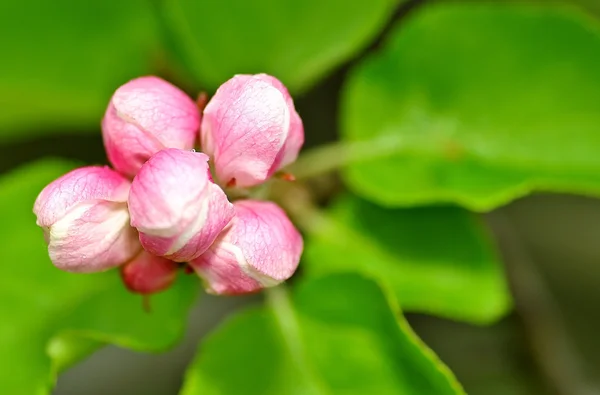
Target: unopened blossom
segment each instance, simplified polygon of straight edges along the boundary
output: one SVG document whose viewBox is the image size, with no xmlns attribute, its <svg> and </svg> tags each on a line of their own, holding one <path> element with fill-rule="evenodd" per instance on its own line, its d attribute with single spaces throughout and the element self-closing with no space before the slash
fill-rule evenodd
<svg viewBox="0 0 600 395">
<path fill-rule="evenodd" d="M 303 239 L 283 210 L 274 203 L 265 201 L 241 200 L 234 203 L 236 215 L 231 224 L 208 250 L 190 263 L 200 277 L 205 281 L 208 292 L 219 294 L 235 294 L 252 292 L 275 285 L 291 277 L 298 265 L 303 247 Z"/>
<path fill-rule="evenodd" d="M 124 284 L 130 291 L 141 294 L 152 294 L 166 289 L 175 281 L 179 267 L 177 263 L 164 258 L 155 256 L 143 250 L 138 255 L 124 265 L 121 270 L 121 274 Z"/>
<path fill-rule="evenodd" d="M 41 191 L 34 205 L 34 212 L 37 217 L 37 223 L 44 231 L 50 257 L 54 265 L 63 270 L 73 272 L 93 272 L 102 271 L 122 264 L 134 256 L 140 249 L 136 231 L 129 224 L 130 220 L 126 202 L 130 187 L 130 181 L 108 167 L 90 166 L 74 170 L 54 181 Z"/>
<path fill-rule="evenodd" d="M 221 186 L 246 188 L 258 185 L 295 160 L 304 141 L 303 125 L 288 91 L 279 80 L 265 74 L 236 76 L 221 86 L 205 108 L 200 140 L 204 153 L 195 151 L 201 120 L 199 106 L 182 91 L 157 77 L 141 77 L 122 85 L 112 96 L 102 122 L 102 134 L 108 157 L 114 168 L 91 166 L 74 170 L 50 184 L 39 195 L 34 208 L 38 223 L 44 230 L 51 260 L 60 269 L 75 272 L 96 272 L 119 266 L 123 283 L 130 291 L 145 295 L 161 291 L 172 286 L 183 261 L 203 279 L 209 292 L 220 294 L 251 293 L 289 279 L 298 266 L 303 246 L 302 237 L 281 208 L 269 201 L 241 200 L 231 204 Z M 217 183 L 213 182 L 209 166 L 209 158 Z"/>
<path fill-rule="evenodd" d="M 264 74 L 255 75 L 237 75 L 220 86 L 206 107 L 201 127 L 201 141 L 202 151 L 213 157 L 216 175 L 220 184 L 241 187 L 249 187 L 262 183 L 282 167 L 294 162 L 304 141 L 303 123 L 295 109 L 293 101 L 284 85 L 274 77 Z"/>
<path fill-rule="evenodd" d="M 111 99 L 102 122 L 102 128 L 103 138 L 108 157 L 114 168 L 123 174 L 133 178 L 143 164 L 154 154 L 164 148 L 171 148 L 192 149 L 197 141 L 200 118 L 199 111 L 194 101 L 178 88 L 157 77 L 149 76 L 132 80 L 117 89 Z"/>
<path fill-rule="evenodd" d="M 214 241 L 234 215 L 233 205 L 229 202 L 223 190 L 211 180 L 208 165 L 208 156 L 202 153 L 177 149 L 165 149 L 152 156 L 142 167 L 132 182 L 128 203 L 131 217 L 131 224 L 139 231 L 141 244 L 150 253 L 180 262 L 192 260 L 204 252 Z"/>
</svg>

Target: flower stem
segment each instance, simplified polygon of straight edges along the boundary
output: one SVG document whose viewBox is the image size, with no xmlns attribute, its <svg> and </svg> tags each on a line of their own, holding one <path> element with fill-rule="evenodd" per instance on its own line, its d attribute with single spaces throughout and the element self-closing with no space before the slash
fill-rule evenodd
<svg viewBox="0 0 600 395">
<path fill-rule="evenodd" d="M 300 156 L 297 161 L 289 166 L 286 171 L 294 175 L 298 179 L 305 179 L 320 175 L 347 166 L 351 164 L 389 156 L 399 151 L 404 145 L 404 140 L 399 135 L 389 135 L 387 136 L 371 140 L 356 142 L 336 142 L 320 146 L 307 151 Z"/>
</svg>

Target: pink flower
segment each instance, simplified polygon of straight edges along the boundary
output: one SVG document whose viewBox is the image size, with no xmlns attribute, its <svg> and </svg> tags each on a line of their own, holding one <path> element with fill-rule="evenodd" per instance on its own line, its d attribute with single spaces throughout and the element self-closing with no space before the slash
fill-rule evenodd
<svg viewBox="0 0 600 395">
<path fill-rule="evenodd" d="M 209 292 L 220 294 L 235 294 L 253 292 L 291 278 L 298 265 L 303 247 L 302 238 L 282 209 L 272 202 L 245 200 L 230 203 L 224 191 L 213 182 L 208 163 L 211 156 L 218 181 L 225 186 L 252 187 L 265 181 L 280 169 L 295 160 L 304 141 L 303 125 L 286 88 L 279 80 L 265 74 L 236 76 L 221 86 L 206 107 L 202 128 L 201 141 L 206 154 L 194 151 L 201 119 L 198 105 L 180 90 L 162 79 L 151 76 L 135 79 L 121 86 L 112 97 L 102 122 L 103 138 L 108 157 L 114 168 L 91 166 L 75 170 L 51 183 L 39 195 L 34 206 L 38 226 L 43 227 L 51 261 L 60 269 L 73 272 L 97 272 L 120 266 L 123 283 L 131 291 L 145 295 L 161 291 L 172 285 L 182 262 L 187 262 L 205 282 Z"/>
<path fill-rule="evenodd" d="M 54 265 L 63 270 L 73 272 L 94 272 L 106 270 L 121 264 L 134 256 L 141 249 L 137 239 L 137 233 L 129 224 L 130 220 L 126 202 L 130 187 L 130 181 L 107 167 L 91 166 L 74 170 L 56 180 L 43 189 L 37 198 L 34 207 L 38 225 L 44 229 L 50 257 Z"/>
<path fill-rule="evenodd" d="M 273 203 L 264 201 L 243 200 L 234 202 L 236 215 L 231 225 L 203 255 L 189 263 L 206 283 L 209 292 L 220 294 L 237 294 L 257 291 L 265 287 L 273 286 L 288 279 L 295 271 L 298 265 L 303 247 L 303 239 L 282 209 Z"/>
<path fill-rule="evenodd" d="M 167 288 L 175 281 L 179 267 L 177 263 L 161 257 L 154 256 L 143 250 L 137 256 L 123 266 L 121 270 L 122 279 L 126 287 L 133 292 L 143 294 L 149 294 L 158 292 Z"/>
<path fill-rule="evenodd" d="M 205 108 L 201 129 L 202 150 L 214 159 L 215 169 L 218 180 L 225 185 L 235 185 L 241 187 L 249 187 L 262 183 L 279 169 L 295 160 L 304 141 L 304 135 L 302 122 L 294 107 L 293 101 L 284 85 L 274 77 L 264 74 L 256 75 L 237 75 L 220 86 L 216 93 Z"/>
<path fill-rule="evenodd" d="M 157 77 L 149 76 L 135 79 L 125 84 L 116 90 L 110 102 L 102 122 L 103 137 L 108 157 L 114 168 L 126 176 L 133 177 L 144 163 L 154 154 L 163 148 L 171 148 L 192 149 L 197 139 L 200 120 L 199 110 L 194 102 L 183 92 L 169 83 Z"/>
<path fill-rule="evenodd" d="M 189 261 L 199 256 L 210 246 L 234 215 L 234 209 L 222 189 L 211 181 L 208 166 L 208 156 L 202 153 L 173 149 L 165 149 L 152 156 L 142 167 L 132 183 L 129 199 L 129 207 L 131 218 L 131 225 L 138 229 L 142 246 L 152 254 L 181 262 Z"/>
</svg>

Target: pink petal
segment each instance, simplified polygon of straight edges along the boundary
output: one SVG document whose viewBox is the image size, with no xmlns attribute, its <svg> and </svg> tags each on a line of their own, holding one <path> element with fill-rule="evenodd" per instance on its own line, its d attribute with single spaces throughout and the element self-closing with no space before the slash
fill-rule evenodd
<svg viewBox="0 0 600 395">
<path fill-rule="evenodd" d="M 291 277 L 298 265 L 303 247 L 302 237 L 280 207 L 273 203 L 264 201 L 244 200 L 234 202 L 236 216 L 229 227 L 210 248 L 207 252 L 195 260 L 190 264 L 206 282 L 210 292 L 221 294 L 232 294 L 256 291 L 264 287 L 273 286 Z"/>
<path fill-rule="evenodd" d="M 247 275 L 242 269 L 238 261 L 237 252 L 236 248 L 227 248 L 227 244 L 220 244 L 220 248 L 210 249 L 191 263 L 196 272 L 204 281 L 207 292 L 215 294 L 226 295 L 232 295 L 256 292 L 263 289 L 263 285 L 251 276 Z"/>
<path fill-rule="evenodd" d="M 157 77 L 149 76 L 135 79 L 118 88 L 110 102 L 102 123 L 103 137 L 109 159 L 116 169 L 126 175 L 133 177 L 146 160 L 155 153 L 164 148 L 192 149 L 197 139 L 200 120 L 200 114 L 195 102 L 183 92 L 171 84 Z"/>
<path fill-rule="evenodd" d="M 156 255 L 183 262 L 196 258 L 208 248 L 231 219 L 234 213 L 233 207 L 222 190 L 209 179 L 208 157 L 203 153 L 173 149 L 166 149 L 152 156 L 142 168 L 133 181 L 129 198 L 129 207 L 131 215 L 131 225 L 139 230 L 141 243 L 146 250 Z"/>
<path fill-rule="evenodd" d="M 89 166 L 76 169 L 68 173 L 46 186 L 37 197 L 34 206 L 34 212 L 37 217 L 37 225 L 48 227 L 61 218 L 76 205 L 81 202 L 103 200 L 117 202 L 126 202 L 129 192 L 130 182 L 121 175 L 107 167 Z"/>
<path fill-rule="evenodd" d="M 205 108 L 201 131 L 202 147 L 205 152 L 214 158 L 216 174 L 222 184 L 228 184 L 235 180 L 236 186 L 248 187 L 262 183 L 283 165 L 294 161 L 303 142 L 303 132 L 302 123 L 294 107 L 293 102 L 286 88 L 276 78 L 263 74 L 257 75 L 237 75 L 222 85 Z"/>
<path fill-rule="evenodd" d="M 129 224 L 129 215 L 126 203 L 122 202 L 98 201 L 89 201 L 77 204 L 69 212 L 50 227 L 45 228 L 46 238 L 48 242 L 49 255 L 54 265 L 60 269 L 71 272 L 95 272 L 104 271 L 122 264 L 136 254 L 141 248 L 136 231 Z"/>
<path fill-rule="evenodd" d="M 43 228 L 48 246 L 49 255 L 54 265 L 63 270 L 74 272 L 93 272 L 106 270 L 119 265 L 131 258 L 141 247 L 137 239 L 137 233 L 129 224 L 129 215 L 126 202 L 130 186 L 130 182 L 118 173 L 106 167 L 91 166 L 74 170 L 54 181 L 41 191 L 34 205 L 34 212 L 37 217 L 37 224 Z"/>
<path fill-rule="evenodd" d="M 159 257 L 155 256 L 143 250 L 124 266 L 121 271 L 122 280 L 128 289 L 133 292 L 143 294 L 149 294 L 159 292 L 166 289 L 175 281 L 179 267 L 178 263 Z"/>
</svg>

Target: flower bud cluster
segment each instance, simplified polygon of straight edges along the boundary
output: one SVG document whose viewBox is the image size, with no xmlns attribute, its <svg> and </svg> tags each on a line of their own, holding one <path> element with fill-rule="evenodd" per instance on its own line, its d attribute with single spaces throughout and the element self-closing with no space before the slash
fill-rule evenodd
<svg viewBox="0 0 600 395">
<path fill-rule="evenodd" d="M 220 87 L 202 112 L 196 103 L 183 92 L 166 81 L 152 76 L 135 79 L 117 89 L 110 101 L 102 122 L 102 135 L 108 158 L 112 166 L 89 166 L 76 169 L 54 181 L 41 191 L 34 205 L 37 223 L 44 231 L 51 262 L 60 269 L 71 272 L 97 272 L 119 267 L 126 287 L 135 293 L 150 294 L 166 289 L 174 282 L 181 267 L 192 269 L 202 279 L 207 291 L 218 294 L 236 294 L 254 292 L 287 280 L 296 270 L 303 247 L 302 238 L 283 210 L 274 203 L 250 199 L 230 201 L 226 193 L 227 187 L 251 188 L 265 182 L 280 169 L 295 160 L 304 140 L 303 125 L 286 88 L 274 76 L 260 75 L 236 75 Z M 195 151 L 199 141 L 201 151 Z"/>
</svg>

